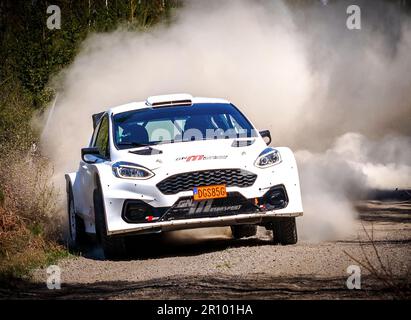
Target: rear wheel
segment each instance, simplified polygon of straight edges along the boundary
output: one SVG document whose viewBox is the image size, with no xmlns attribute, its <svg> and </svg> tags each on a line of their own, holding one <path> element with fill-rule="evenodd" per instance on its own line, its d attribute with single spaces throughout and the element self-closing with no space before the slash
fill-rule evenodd
<svg viewBox="0 0 411 320">
<path fill-rule="evenodd" d="M 278 218 L 272 222 L 271 226 L 273 233 L 273 243 L 278 244 L 287 245 L 296 244 L 298 240 L 296 222 L 295 217 L 288 218 Z"/>
<path fill-rule="evenodd" d="M 68 246 L 70 250 L 74 250 L 79 248 L 82 245 L 86 243 L 87 237 L 85 229 L 84 221 L 75 213 L 74 200 L 73 194 L 71 186 L 69 186 L 69 190 L 67 194 L 68 214 L 69 233 Z"/>
<path fill-rule="evenodd" d="M 231 226 L 231 228 L 232 234 L 235 239 L 238 239 L 248 237 L 255 236 L 257 232 L 257 226 L 255 225 L 234 225 L 236 226 Z"/>
<path fill-rule="evenodd" d="M 107 230 L 105 216 L 103 201 L 103 199 L 100 187 L 98 185 L 98 189 L 95 190 L 93 195 L 94 203 L 95 215 L 96 235 L 101 244 L 104 254 L 107 259 L 118 259 L 124 257 L 127 253 L 126 247 L 125 238 L 120 236 L 107 236 Z"/>
</svg>

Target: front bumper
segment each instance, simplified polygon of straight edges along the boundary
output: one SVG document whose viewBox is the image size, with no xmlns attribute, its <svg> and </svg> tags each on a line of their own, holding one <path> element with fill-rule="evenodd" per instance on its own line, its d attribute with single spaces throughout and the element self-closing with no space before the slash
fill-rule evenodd
<svg viewBox="0 0 411 320">
<path fill-rule="evenodd" d="M 150 233 L 157 233 L 168 231 L 209 227 L 229 226 L 239 224 L 252 224 L 265 225 L 280 217 L 295 217 L 303 215 L 302 211 L 291 211 L 287 210 L 289 200 L 286 189 L 283 185 L 279 185 L 271 187 L 261 198 L 247 199 L 237 193 L 228 193 L 226 198 L 199 201 L 195 201 L 190 197 L 181 197 L 171 208 L 155 208 L 142 201 L 130 200 L 124 201 L 122 216 L 123 220 L 127 222 L 128 228 L 123 228 L 119 230 L 109 231 L 108 235 L 129 234 L 127 235 Z M 134 222 L 129 219 L 128 210 L 132 211 L 139 207 L 143 205 L 142 215 L 134 215 L 134 217 L 138 216 L 139 220 Z M 157 213 L 157 216 L 152 216 L 153 212 Z M 147 222 L 147 216 L 151 217 Z M 272 195 L 277 195 L 274 199 Z"/>
<path fill-rule="evenodd" d="M 264 224 L 267 219 L 274 219 L 280 216 L 301 216 L 303 211 L 297 166 L 291 151 L 281 150 L 283 161 L 278 165 L 264 169 L 244 165 L 237 168 L 253 172 L 258 176 L 252 186 L 246 187 L 231 186 L 226 188 L 228 193 L 238 193 L 247 200 L 263 197 L 270 188 L 280 185 L 284 186 L 288 197 L 288 203 L 286 207 L 275 210 L 271 208 L 258 212 L 233 212 L 228 216 L 210 216 L 206 217 L 194 215 L 188 219 L 182 216 L 178 219 L 162 221 L 154 221 L 147 223 L 134 223 L 126 222 L 122 215 L 125 202 L 129 200 L 141 201 L 155 208 L 171 208 L 180 198 L 192 197 L 193 191 L 184 191 L 173 194 L 162 194 L 156 185 L 168 176 L 175 173 L 199 170 L 205 169 L 201 167 L 196 168 L 194 161 L 190 170 L 182 168 L 171 168 L 169 174 L 163 172 L 148 180 L 136 181 L 125 179 L 113 178 L 111 167 L 103 168 L 99 171 L 104 199 L 107 230 L 108 235 L 123 234 L 131 234 L 149 232 L 158 232 L 194 228 L 232 225 L 239 223 L 246 224 L 249 218 L 256 224 Z M 224 168 L 221 163 L 215 163 L 213 168 L 211 162 L 208 169 L 232 168 L 229 162 Z"/>
</svg>

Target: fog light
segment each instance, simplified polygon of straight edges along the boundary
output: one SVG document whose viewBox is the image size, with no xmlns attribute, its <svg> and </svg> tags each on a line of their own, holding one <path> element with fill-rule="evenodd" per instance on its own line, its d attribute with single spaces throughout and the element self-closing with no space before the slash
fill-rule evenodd
<svg viewBox="0 0 411 320">
<path fill-rule="evenodd" d="M 142 222 L 152 221 L 154 219 L 147 219 L 148 216 L 152 216 L 153 214 L 150 209 L 152 209 L 146 203 L 142 202 L 131 202 L 126 205 L 124 212 L 124 217 L 127 222 L 137 223 Z"/>
<path fill-rule="evenodd" d="M 284 196 L 282 192 L 280 191 L 275 191 L 271 193 L 270 193 L 268 197 L 268 203 L 274 206 L 280 206 L 284 205 L 285 201 L 284 200 Z"/>
<path fill-rule="evenodd" d="M 162 207 L 160 208 L 154 207 L 145 202 L 141 200 L 135 200 L 129 199 L 131 200 L 125 200 L 122 211 L 122 216 L 123 220 L 129 223 L 148 223 L 158 221 L 165 214 L 169 207 Z"/>
<path fill-rule="evenodd" d="M 267 205 L 267 209 L 280 209 L 286 207 L 288 203 L 288 200 L 286 192 L 284 187 L 282 186 L 272 187 L 264 196 L 264 201 Z"/>
</svg>

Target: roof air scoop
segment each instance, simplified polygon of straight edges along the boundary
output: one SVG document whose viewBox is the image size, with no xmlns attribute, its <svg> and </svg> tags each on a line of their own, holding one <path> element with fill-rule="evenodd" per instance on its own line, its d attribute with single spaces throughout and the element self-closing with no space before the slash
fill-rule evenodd
<svg viewBox="0 0 411 320">
<path fill-rule="evenodd" d="M 181 94 L 173 94 L 167 95 L 151 96 L 146 99 L 146 106 L 157 107 L 180 106 L 185 106 L 183 105 L 191 106 L 193 97 L 189 94 L 183 94 L 185 93 Z"/>
</svg>

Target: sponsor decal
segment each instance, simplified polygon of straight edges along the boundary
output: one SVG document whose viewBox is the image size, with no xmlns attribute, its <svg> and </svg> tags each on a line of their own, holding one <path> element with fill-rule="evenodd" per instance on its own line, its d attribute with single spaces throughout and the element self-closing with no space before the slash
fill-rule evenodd
<svg viewBox="0 0 411 320">
<path fill-rule="evenodd" d="M 218 160 L 225 159 L 229 156 L 227 155 L 213 155 L 209 156 L 201 155 L 189 155 L 191 156 L 180 157 L 176 158 L 176 161 L 185 161 L 187 162 L 205 160 Z"/>
<path fill-rule="evenodd" d="M 225 212 L 229 211 L 240 210 L 240 209 L 242 205 L 222 206 L 212 206 L 213 203 L 213 199 L 198 202 L 191 199 L 186 199 L 188 200 L 181 200 L 176 206 L 176 208 L 189 208 L 189 214 L 203 213 L 216 212 Z"/>
</svg>

